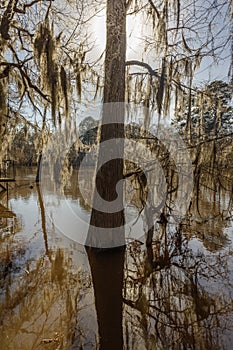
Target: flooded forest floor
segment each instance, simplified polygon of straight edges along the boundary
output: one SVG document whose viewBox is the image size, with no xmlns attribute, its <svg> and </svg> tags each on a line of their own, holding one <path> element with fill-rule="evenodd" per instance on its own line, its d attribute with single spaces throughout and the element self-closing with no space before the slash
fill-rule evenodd
<svg viewBox="0 0 233 350">
<path fill-rule="evenodd" d="M 97 257 L 90 257 L 83 246 L 70 240 L 58 230 L 53 220 L 53 216 L 43 204 L 44 195 L 51 196 L 51 202 L 58 206 L 64 204 L 49 193 L 42 193 L 39 185 L 35 183 L 36 168 L 22 167 L 17 169 L 17 182 L 9 185 L 9 197 L 4 193 L 0 194 L 0 309 L 0 349 L 9 350 L 33 350 L 108 349 L 121 350 L 116 344 L 122 344 L 123 349 L 153 350 L 162 349 L 232 349 L 233 337 L 233 141 L 229 140 L 202 142 L 197 146 L 190 146 L 189 151 L 191 155 L 194 177 L 192 196 L 186 215 L 178 225 L 162 219 L 155 221 L 152 244 L 148 246 L 140 239 L 129 242 L 123 252 L 108 254 L 98 266 Z M 74 170 L 72 185 L 66 192 L 66 204 L 75 205 L 88 217 L 90 210 L 85 204 L 75 181 L 78 170 Z M 115 338 L 106 340 L 106 334 L 110 334 L 114 330 Z M 105 300 L 111 300 L 107 308 L 101 304 Z M 88 170 L 82 176 L 85 184 Z M 65 208 L 62 220 L 66 223 Z M 100 287 L 100 281 L 105 283 Z M 113 294 L 115 299 L 111 301 Z"/>
</svg>

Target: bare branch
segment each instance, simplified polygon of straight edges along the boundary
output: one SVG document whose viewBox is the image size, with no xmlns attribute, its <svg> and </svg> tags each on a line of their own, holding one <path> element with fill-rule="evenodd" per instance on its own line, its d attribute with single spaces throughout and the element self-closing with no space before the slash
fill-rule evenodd
<svg viewBox="0 0 233 350">
<path fill-rule="evenodd" d="M 31 57 L 23 61 L 20 60 L 17 54 L 12 46 L 11 45 L 9 46 L 15 57 L 18 63 L 1 62 L 0 65 L 1 66 L 10 66 L 14 67 L 18 69 L 22 77 L 23 82 L 27 89 L 29 87 L 33 89 L 42 97 L 47 101 L 50 102 L 50 101 L 47 95 L 42 92 L 35 84 L 33 84 L 30 78 L 27 73 L 23 70 L 23 65 L 27 62 L 33 58 Z"/>
<path fill-rule="evenodd" d="M 220 140 L 224 139 L 231 138 L 233 137 L 233 132 L 219 136 L 217 136 L 210 138 L 206 139 L 206 138 L 203 140 L 197 143 L 198 144 L 190 145 L 187 147 L 190 149 L 195 148 L 201 145 L 211 142 Z"/>
<path fill-rule="evenodd" d="M 9 0 L 7 7 L 3 15 L 0 26 L 0 32 L 3 39 L 8 40 L 10 39 L 9 32 L 10 24 L 13 18 L 15 11 L 15 7 L 17 6 L 18 0 Z"/>
<path fill-rule="evenodd" d="M 32 7 L 34 4 L 45 1 L 50 2 L 50 5 L 52 1 L 55 1 L 53 0 L 35 0 L 27 4 L 25 4 L 24 3 L 23 8 L 18 8 L 16 7 L 15 6 L 14 11 L 18 13 L 24 14 L 26 13 L 26 9 Z"/>
<path fill-rule="evenodd" d="M 24 79 L 23 80 L 25 83 L 25 79 L 26 79 L 28 86 L 33 89 L 42 97 L 47 101 L 50 102 L 50 101 L 49 97 L 45 94 L 34 84 L 32 82 L 28 75 L 27 75 L 21 67 L 19 67 L 19 72 L 20 70 L 21 75 Z"/>
<path fill-rule="evenodd" d="M 160 19 L 160 14 L 158 10 L 153 2 L 153 0 L 148 0 L 148 1 L 152 8 L 155 12 L 157 16 L 158 19 Z"/>
<path fill-rule="evenodd" d="M 131 60 L 126 62 L 126 66 L 130 66 L 134 65 L 142 67 L 146 69 L 147 69 L 151 76 L 156 76 L 157 78 L 159 77 L 158 73 L 154 70 L 153 69 L 149 64 L 136 60 Z"/>
</svg>

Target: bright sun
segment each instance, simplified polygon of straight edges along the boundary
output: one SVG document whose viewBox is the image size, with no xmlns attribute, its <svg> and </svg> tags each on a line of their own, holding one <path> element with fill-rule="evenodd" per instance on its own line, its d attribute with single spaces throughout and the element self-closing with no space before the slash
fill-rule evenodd
<svg viewBox="0 0 233 350">
<path fill-rule="evenodd" d="M 142 16 L 133 17 L 129 16 L 127 19 L 127 59 L 140 59 L 143 52 L 143 48 L 141 44 L 141 40 L 143 29 L 143 21 Z M 106 41 L 106 14 L 104 8 L 97 16 L 93 17 L 91 27 L 91 32 L 92 38 L 94 42 L 94 45 L 92 53 L 96 59 L 102 54 L 105 49 Z"/>
</svg>

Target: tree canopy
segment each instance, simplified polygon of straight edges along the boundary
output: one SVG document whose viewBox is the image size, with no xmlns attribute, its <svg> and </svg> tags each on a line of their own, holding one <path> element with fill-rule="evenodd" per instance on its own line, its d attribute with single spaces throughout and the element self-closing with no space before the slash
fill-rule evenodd
<svg viewBox="0 0 233 350">
<path fill-rule="evenodd" d="M 49 132 L 65 123 L 70 118 L 76 119 L 80 111 L 95 100 L 100 102 L 103 97 L 103 81 L 104 50 L 99 56 L 95 49 L 95 41 L 98 35 L 104 35 L 100 31 L 95 32 L 94 21 L 98 16 L 104 16 L 105 2 L 82 0 L 66 0 L 61 2 L 49 0 L 10 0 L 1 2 L 0 13 L 0 130 L 2 150 L 7 149 L 13 140 L 15 127 L 20 123 L 24 122 L 26 126 L 32 124 L 38 129 L 38 138 L 45 140 L 36 144 L 41 148 L 45 143 Z M 127 5 L 126 91 L 125 102 L 143 105 L 152 109 L 161 116 L 172 116 L 181 110 L 187 126 L 190 130 L 193 97 L 202 87 L 198 81 L 202 76 L 202 72 L 212 65 L 212 77 L 216 68 L 222 80 L 231 81 L 231 41 L 232 17 L 231 2 L 227 0 L 199 1 L 164 1 L 144 0 L 140 2 L 136 0 L 128 0 Z M 147 117 L 145 114 L 144 121 L 148 125 Z M 207 82 L 209 76 L 204 75 Z M 210 88 L 206 82 L 206 89 Z M 200 114 L 206 113 L 202 110 Z"/>
</svg>

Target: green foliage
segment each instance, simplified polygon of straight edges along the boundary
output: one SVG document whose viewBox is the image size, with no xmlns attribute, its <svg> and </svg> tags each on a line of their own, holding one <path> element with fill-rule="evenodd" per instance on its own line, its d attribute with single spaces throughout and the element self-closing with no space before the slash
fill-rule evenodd
<svg viewBox="0 0 233 350">
<path fill-rule="evenodd" d="M 27 128 L 23 127 L 16 132 L 13 143 L 11 148 L 10 153 L 11 158 L 17 161 L 17 164 L 22 165 L 35 165 L 37 162 L 38 154 L 37 156 L 37 151 L 35 145 L 35 132 L 31 131 L 28 131 Z"/>
<path fill-rule="evenodd" d="M 90 116 L 88 116 L 80 122 L 79 127 L 79 132 L 81 141 L 86 145 L 90 145 L 96 143 L 97 139 L 97 134 L 99 122 L 100 121 L 96 120 Z"/>
<path fill-rule="evenodd" d="M 225 82 L 216 80 L 212 82 L 204 87 L 203 89 L 196 92 L 192 95 L 190 108 L 191 114 L 191 119 L 190 128 L 188 131 L 188 119 L 189 107 L 187 102 L 185 111 L 179 110 L 176 117 L 173 121 L 173 124 L 177 126 L 180 131 L 183 135 L 188 136 L 188 132 L 190 132 L 192 138 L 195 137 L 227 134 L 233 132 L 233 117 L 232 94 L 232 86 Z"/>
</svg>

